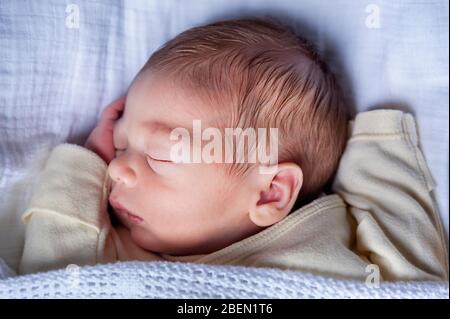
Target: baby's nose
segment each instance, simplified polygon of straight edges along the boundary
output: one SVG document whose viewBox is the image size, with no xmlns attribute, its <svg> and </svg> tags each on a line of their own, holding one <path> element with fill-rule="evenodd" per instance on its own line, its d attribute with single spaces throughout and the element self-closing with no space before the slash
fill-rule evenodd
<svg viewBox="0 0 450 319">
<path fill-rule="evenodd" d="M 119 158 L 117 158 L 110 162 L 108 169 L 108 173 L 112 180 L 117 183 L 122 183 L 128 187 L 133 187 L 136 182 L 136 174 L 134 170 L 124 161 Z"/>
</svg>

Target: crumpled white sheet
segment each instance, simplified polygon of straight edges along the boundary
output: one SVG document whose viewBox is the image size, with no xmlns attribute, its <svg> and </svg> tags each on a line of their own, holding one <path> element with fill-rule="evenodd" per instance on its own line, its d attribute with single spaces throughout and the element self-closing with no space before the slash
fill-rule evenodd
<svg viewBox="0 0 450 319">
<path fill-rule="evenodd" d="M 229 0 L 159 1 L 136 0 L 132 1 L 78 0 L 79 28 L 68 28 L 65 23 L 73 8 L 67 8 L 68 3 L 55 0 L 42 2 L 5 0 L 0 2 L 0 254 L 13 268 L 17 264 L 23 242 L 21 230 L 20 215 L 26 205 L 35 177 L 52 147 L 64 141 L 81 143 L 93 127 L 102 108 L 127 90 L 129 83 L 151 53 L 165 41 L 192 26 L 230 17 L 271 14 L 293 25 L 298 31 L 314 41 L 336 70 L 344 70 L 348 77 L 349 95 L 354 96 L 354 104 L 358 110 L 390 106 L 410 110 L 417 118 L 423 149 L 437 185 L 437 197 L 445 229 L 448 235 L 448 157 L 449 153 L 448 90 L 448 43 L 449 39 L 448 18 L 449 5 L 447 1 L 406 0 L 400 2 L 381 0 L 366 2 L 347 0 L 328 1 L 266 0 Z M 380 13 L 379 28 L 369 28 L 366 23 L 376 12 Z"/>
</svg>

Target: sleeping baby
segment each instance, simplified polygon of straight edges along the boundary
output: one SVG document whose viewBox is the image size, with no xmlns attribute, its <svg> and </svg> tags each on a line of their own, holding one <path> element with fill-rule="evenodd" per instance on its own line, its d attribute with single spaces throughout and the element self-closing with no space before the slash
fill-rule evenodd
<svg viewBox="0 0 450 319">
<path fill-rule="evenodd" d="M 351 121 L 340 87 L 330 70 L 308 43 L 283 26 L 271 21 L 255 19 L 243 19 L 219 22 L 184 31 L 153 54 L 132 82 L 126 96 L 118 99 L 105 109 L 85 145 L 62 144 L 54 148 L 48 159 L 23 217 L 26 227 L 25 242 L 19 272 L 25 274 L 61 268 L 70 264 L 89 265 L 119 261 L 168 261 L 278 268 L 362 280 L 375 268 L 382 280 L 448 280 L 448 263 L 447 250 L 436 206 L 431 193 L 434 183 L 418 144 L 417 130 L 412 116 L 396 110 L 379 110 L 360 113 Z M 230 128 L 243 130 L 231 139 L 224 132 Z M 204 129 L 200 139 L 195 127 L 199 122 Z M 268 150 L 271 156 L 259 156 L 263 150 Z M 214 140 L 220 147 L 206 147 Z"/>
</svg>

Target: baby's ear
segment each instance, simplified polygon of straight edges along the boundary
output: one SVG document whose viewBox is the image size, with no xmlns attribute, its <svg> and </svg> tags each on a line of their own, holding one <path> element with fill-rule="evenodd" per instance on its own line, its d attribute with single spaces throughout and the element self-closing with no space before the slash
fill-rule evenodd
<svg viewBox="0 0 450 319">
<path fill-rule="evenodd" d="M 249 213 L 249 217 L 254 224 L 261 227 L 266 227 L 274 224 L 281 220 L 288 215 L 295 203 L 303 182 L 303 174 L 301 169 L 296 163 L 284 163 L 271 167 L 270 173 L 263 174 L 257 169 L 251 171 L 251 177 L 257 186 L 254 191 L 259 193 L 252 197 L 254 201 L 250 204 Z"/>
</svg>

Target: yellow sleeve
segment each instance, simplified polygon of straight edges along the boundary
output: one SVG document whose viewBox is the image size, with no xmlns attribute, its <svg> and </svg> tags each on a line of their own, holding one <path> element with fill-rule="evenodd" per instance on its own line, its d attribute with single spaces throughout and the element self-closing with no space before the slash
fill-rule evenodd
<svg viewBox="0 0 450 319">
<path fill-rule="evenodd" d="M 437 207 L 432 192 L 435 185 L 419 146 L 417 131 L 413 117 L 409 114 L 394 110 L 377 110 L 358 114 L 350 128 L 351 132 L 347 147 L 341 159 L 332 189 L 341 196 L 348 205 L 348 211 L 356 223 L 355 236 L 355 248 L 358 254 L 367 258 L 379 267 L 382 278 L 386 280 L 448 280 L 448 260 L 447 249 Z"/>
<path fill-rule="evenodd" d="M 106 163 L 94 153 L 80 146 L 71 144 L 61 144 L 53 149 L 40 176 L 32 195 L 29 205 L 21 218 L 26 225 L 24 248 L 19 268 L 19 273 L 24 274 L 38 272 L 61 268 L 71 264 L 83 265 L 96 263 L 102 260 L 107 238 L 111 225 L 107 211 L 108 198 L 110 183 L 108 176 Z"/>
</svg>

